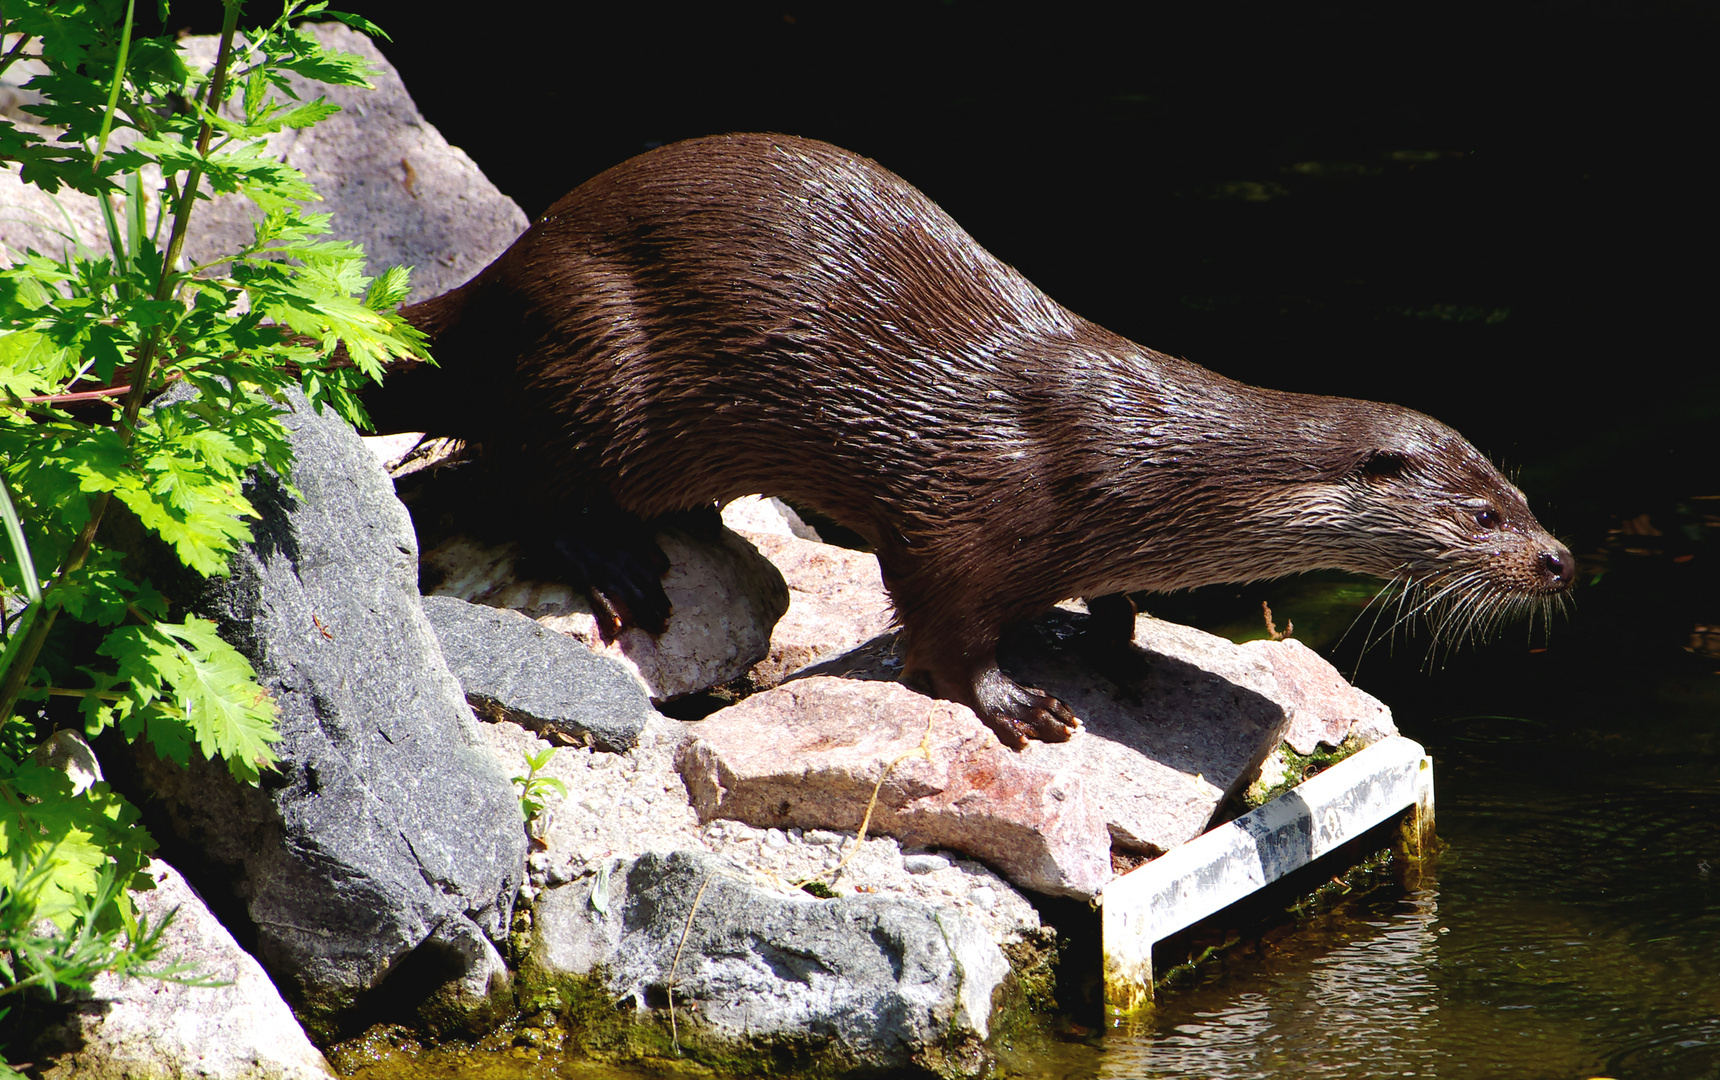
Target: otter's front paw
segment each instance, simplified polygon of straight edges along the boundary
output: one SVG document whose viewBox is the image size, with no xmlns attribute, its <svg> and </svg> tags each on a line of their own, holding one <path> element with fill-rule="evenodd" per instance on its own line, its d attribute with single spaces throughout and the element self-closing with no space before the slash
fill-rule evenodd
<svg viewBox="0 0 1720 1080">
<path fill-rule="evenodd" d="M 1025 748 L 1029 739 L 1051 742 L 1067 741 L 1080 726 L 1080 721 L 1065 703 L 1039 689 L 1021 687 L 993 667 L 978 677 L 974 684 L 975 711 L 1005 745 L 1017 750 Z"/>
</svg>

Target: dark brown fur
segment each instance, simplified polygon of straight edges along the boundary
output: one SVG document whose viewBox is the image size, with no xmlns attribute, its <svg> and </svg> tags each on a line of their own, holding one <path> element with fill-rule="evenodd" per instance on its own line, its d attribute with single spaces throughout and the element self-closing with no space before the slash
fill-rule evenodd
<svg viewBox="0 0 1720 1080">
<path fill-rule="evenodd" d="M 754 493 L 776 494 L 849 526 L 874 544 L 904 632 L 908 670 L 928 674 L 936 693 L 972 705 L 1006 740 L 1066 736 L 1073 718 L 1047 695 L 1017 687 L 995 670 L 1000 631 L 1067 598 L 1246 581 L 1329 567 L 1430 584 L 1476 623 L 1569 586 L 1572 557 L 1539 526 L 1517 489 L 1451 428 L 1397 406 L 1252 388 L 1125 340 L 1065 310 L 984 250 L 914 187 L 870 161 L 817 141 L 745 134 L 669 145 L 613 167 L 561 200 L 502 257 L 467 285 L 404 312 L 430 335 L 441 369 L 405 372 L 375 404 L 379 430 L 424 429 L 473 439 L 504 460 L 528 461 L 543 497 L 574 504 L 594 493 L 645 519 Z"/>
</svg>

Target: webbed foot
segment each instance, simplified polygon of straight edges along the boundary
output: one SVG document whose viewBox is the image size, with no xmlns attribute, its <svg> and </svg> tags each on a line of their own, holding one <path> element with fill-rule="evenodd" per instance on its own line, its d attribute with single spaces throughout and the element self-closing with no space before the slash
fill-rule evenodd
<svg viewBox="0 0 1720 1080">
<path fill-rule="evenodd" d="M 672 609 L 661 580 L 671 564 L 656 541 L 653 525 L 604 501 L 593 500 L 589 505 L 566 509 L 544 521 L 537 533 L 526 542 L 526 573 L 562 580 L 587 592 L 603 639 L 612 641 L 623 628 L 637 627 L 655 635 L 664 632 Z"/>
<path fill-rule="evenodd" d="M 1030 739 L 1051 742 L 1067 742 L 1080 726 L 1080 721 L 1066 704 L 1042 690 L 1020 686 L 994 666 L 979 674 L 973 681 L 971 703 L 980 719 L 993 730 L 1004 745 L 1016 750 L 1024 749 Z"/>
</svg>

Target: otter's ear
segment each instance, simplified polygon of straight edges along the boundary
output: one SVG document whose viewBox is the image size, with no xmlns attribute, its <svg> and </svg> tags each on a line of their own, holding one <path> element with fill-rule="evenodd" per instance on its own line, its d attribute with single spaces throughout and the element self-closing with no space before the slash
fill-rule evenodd
<svg viewBox="0 0 1720 1080">
<path fill-rule="evenodd" d="M 1407 466 L 1407 460 L 1403 455 L 1393 451 L 1380 449 L 1372 452 L 1360 465 L 1356 471 L 1356 475 L 1362 478 L 1392 479 L 1401 475 Z"/>
</svg>

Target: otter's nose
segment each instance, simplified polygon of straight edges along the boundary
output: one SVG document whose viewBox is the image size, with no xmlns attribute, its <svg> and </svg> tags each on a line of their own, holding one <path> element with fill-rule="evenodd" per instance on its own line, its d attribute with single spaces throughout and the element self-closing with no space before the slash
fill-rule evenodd
<svg viewBox="0 0 1720 1080">
<path fill-rule="evenodd" d="M 1569 588 L 1574 578 L 1575 570 L 1575 559 L 1568 549 L 1561 545 L 1552 550 L 1544 552 L 1540 555 L 1538 561 L 1540 569 L 1547 577 L 1548 586 L 1559 591 Z"/>
</svg>

